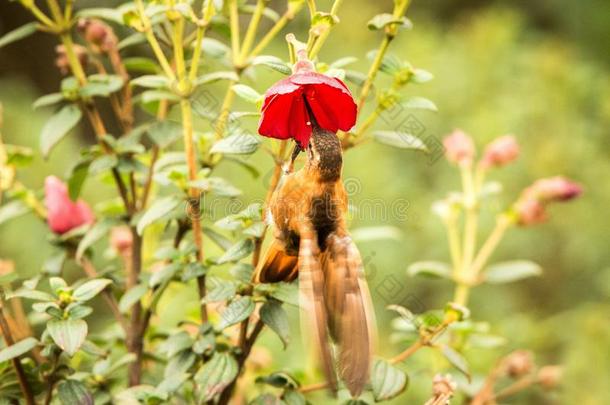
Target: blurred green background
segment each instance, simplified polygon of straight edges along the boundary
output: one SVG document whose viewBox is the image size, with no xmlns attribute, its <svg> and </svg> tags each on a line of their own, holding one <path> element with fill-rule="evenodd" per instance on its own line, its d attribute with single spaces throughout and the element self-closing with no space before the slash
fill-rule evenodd
<svg viewBox="0 0 610 405">
<path fill-rule="evenodd" d="M 453 0 L 415 1 L 407 14 L 414 23 L 414 30 L 402 32 L 389 52 L 435 74 L 432 83 L 407 86 L 407 94 L 428 97 L 438 105 L 439 113 L 412 112 L 378 121 L 377 129 L 396 129 L 407 117 L 421 124 L 423 138 L 436 143 L 455 127 L 470 133 L 480 147 L 498 135 L 514 133 L 523 151 L 518 161 L 492 175 L 504 184 L 502 196 L 484 208 L 483 238 L 493 222 L 493 214 L 513 201 L 520 190 L 538 178 L 562 174 L 584 185 L 584 196 L 569 204 L 552 207 L 550 222 L 533 228 L 511 230 L 492 260 L 527 259 L 541 263 L 545 273 L 540 277 L 508 285 L 480 287 L 474 291 L 470 305 L 475 319 L 490 322 L 492 333 L 508 338 L 503 348 L 466 351 L 475 373 L 485 375 L 498 357 L 518 347 L 533 350 L 540 364 L 557 363 L 566 364 L 565 386 L 551 396 L 535 389 L 505 402 L 529 404 L 610 404 L 610 248 L 608 204 L 610 200 L 610 1 L 599 0 L 575 2 L 566 0 L 514 1 Z M 411 262 L 428 259 L 447 260 L 448 250 L 441 222 L 429 212 L 431 203 L 458 187 L 459 175 L 443 160 L 368 142 L 346 153 L 344 176 L 352 185 L 351 202 L 355 207 L 368 208 L 353 212 L 352 229 L 373 226 L 394 226 L 401 232 L 381 240 L 358 242 L 365 258 L 381 335 L 380 355 L 396 355 L 405 345 L 389 344 L 391 314 L 384 309 L 387 304 L 416 302 L 422 309 L 440 308 L 451 298 L 452 288 L 447 282 L 409 279 L 404 271 Z M 37 147 L 39 131 L 51 111 L 31 109 L 33 99 L 57 89 L 60 76 L 53 64 L 54 37 L 40 34 L 0 51 L 0 98 L 5 110 L 3 134 L 7 142 Z M 321 61 L 330 62 L 344 56 L 358 56 L 355 68 L 364 72 L 369 64 L 365 54 L 378 46 L 382 34 L 366 30 L 366 23 L 373 15 L 391 10 L 391 1 L 345 0 L 339 23 L 320 54 Z M 0 227 L 0 258 L 12 258 L 22 274 L 36 274 L 50 249 L 45 226 L 29 216 Z M 84 126 L 58 148 L 47 162 L 38 155 L 33 166 L 19 174 L 24 183 L 39 189 L 46 174 L 64 175 L 78 155 L 79 146 L 93 139 L 88 127 Z M 395 403 L 422 403 L 431 390 L 431 377 L 446 364 L 423 350 L 405 365 L 411 377 L 410 389 Z M 245 190 L 243 202 L 263 198 L 268 180 L 264 175 L 254 181 L 241 169 L 226 163 L 220 170 Z M 276 337 L 265 332 L 264 343 L 275 354 L 274 368 L 299 369 L 302 362 L 298 339 L 284 354 Z M 184 315 L 185 304 L 195 312 L 194 288 L 166 300 L 164 322 L 171 325 Z M 17 3 L 0 2 L 0 34 L 30 20 Z M 111 188 L 89 180 L 82 196 L 93 204 L 111 195 Z M 247 82 L 261 92 L 281 75 L 261 71 L 256 79 Z M 304 11 L 287 30 L 305 38 L 308 14 Z M 400 281 L 400 288 L 389 296 L 377 288 L 389 275 Z M 273 164 L 262 152 L 251 159 L 266 174 Z M 286 57 L 286 49 L 280 37 L 266 53 Z M 221 85 L 210 90 L 221 99 L 225 88 Z M 330 9 L 330 1 L 318 1 L 320 10 Z M 283 2 L 273 1 L 270 6 L 283 11 Z M 390 207 L 406 207 L 406 217 Z M 79 0 L 78 7 L 95 4 Z"/>
</svg>

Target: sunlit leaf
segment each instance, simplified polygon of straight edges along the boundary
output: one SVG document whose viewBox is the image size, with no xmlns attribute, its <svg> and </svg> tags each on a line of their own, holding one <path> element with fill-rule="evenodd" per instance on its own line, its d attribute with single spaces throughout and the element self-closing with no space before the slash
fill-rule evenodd
<svg viewBox="0 0 610 405">
<path fill-rule="evenodd" d="M 422 140 L 414 135 L 399 131 L 387 131 L 375 131 L 373 134 L 375 140 L 380 143 L 399 148 L 404 149 L 408 149 L 424 151 L 428 150 L 426 146 Z"/>
<path fill-rule="evenodd" d="M 38 24 L 35 22 L 30 22 L 15 29 L 5 34 L 4 36 L 0 37 L 0 48 L 1 48 L 11 43 L 18 41 L 31 35 L 37 31 Z"/>
<path fill-rule="evenodd" d="M 285 348 L 288 344 L 290 340 L 290 328 L 287 314 L 279 302 L 271 300 L 266 302 L 260 309 L 260 316 L 261 320 L 275 332 L 280 338 L 283 343 Z"/>
<path fill-rule="evenodd" d="M 251 297 L 247 296 L 243 296 L 236 299 L 231 302 L 220 315 L 220 321 L 217 329 L 222 330 L 230 326 L 240 322 L 248 318 L 255 308 L 255 304 Z"/>
<path fill-rule="evenodd" d="M 47 330 L 55 343 L 70 356 L 73 356 L 78 350 L 84 342 L 88 331 L 87 323 L 81 319 L 75 320 L 67 319 L 69 320 L 52 320 L 47 323 Z"/>
<path fill-rule="evenodd" d="M 38 340 L 32 337 L 29 337 L 22 340 L 0 350 L 0 363 L 7 361 L 22 355 L 28 352 L 32 349 L 38 344 Z"/>
<path fill-rule="evenodd" d="M 156 221 L 159 220 L 173 211 L 179 205 L 181 201 L 178 197 L 174 196 L 169 196 L 156 200 L 139 220 L 137 226 L 137 232 L 141 235 L 146 227 Z"/>
<path fill-rule="evenodd" d="M 412 277 L 417 276 L 422 276 L 436 278 L 451 278 L 451 266 L 446 263 L 442 262 L 434 261 L 420 261 L 422 262 L 417 262 L 410 265 L 407 270 L 407 274 Z"/>
<path fill-rule="evenodd" d="M 216 352 L 209 361 L 204 364 L 195 375 L 194 379 L 197 384 L 199 397 L 199 403 L 205 403 L 212 400 L 222 392 L 226 386 L 230 384 L 237 375 L 238 371 L 238 367 L 237 362 L 233 356 L 227 352 Z"/>
<path fill-rule="evenodd" d="M 373 365 L 371 373 L 371 383 L 375 400 L 380 401 L 388 400 L 397 396 L 405 390 L 408 380 L 407 375 L 401 370 L 392 365 L 385 360 L 377 359 Z"/>
<path fill-rule="evenodd" d="M 47 157 L 53 147 L 67 135 L 70 130 L 74 128 L 79 121 L 82 115 L 81 111 L 76 105 L 66 105 L 50 118 L 45 124 L 42 130 L 40 140 L 41 150 L 44 157 Z"/>
<path fill-rule="evenodd" d="M 87 301 L 93 298 L 103 290 L 109 285 L 113 283 L 113 281 L 109 279 L 94 279 L 86 282 L 75 289 L 72 295 L 73 298 L 78 301 Z"/>
<path fill-rule="evenodd" d="M 537 264 L 533 262 L 525 260 L 516 260 L 514 261 L 509 261 L 490 265 L 485 272 L 484 277 L 485 281 L 492 284 L 499 284 L 512 282 L 522 280 L 529 277 L 540 276 L 542 273 L 542 268 Z"/>
</svg>

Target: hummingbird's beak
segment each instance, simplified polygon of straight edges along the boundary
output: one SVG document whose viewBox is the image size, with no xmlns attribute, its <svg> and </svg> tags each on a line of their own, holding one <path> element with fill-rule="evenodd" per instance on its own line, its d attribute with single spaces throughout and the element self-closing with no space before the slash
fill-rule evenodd
<svg viewBox="0 0 610 405">
<path fill-rule="evenodd" d="M 294 164 L 294 162 L 298 156 L 299 153 L 303 151 L 303 150 L 298 142 L 296 142 L 293 150 L 291 156 L 291 164 Z"/>
</svg>

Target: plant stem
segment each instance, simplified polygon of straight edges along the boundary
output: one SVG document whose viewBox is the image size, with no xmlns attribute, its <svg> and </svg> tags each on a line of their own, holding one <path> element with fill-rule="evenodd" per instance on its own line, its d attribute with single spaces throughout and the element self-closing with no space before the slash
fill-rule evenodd
<svg viewBox="0 0 610 405">
<path fill-rule="evenodd" d="M 20 361 L 20 356 L 19 356 L 12 359 L 11 361 L 16 373 L 23 396 L 27 405 L 35 405 L 35 400 Z M 6 346 L 10 346 L 15 343 L 8 323 L 4 314 L 4 306 L 3 299 L 0 295 L 0 329 L 2 332 Z M 1 290 L 0 294 L 4 294 Z"/>
<path fill-rule="evenodd" d="M 291 20 L 294 18 L 295 14 L 299 12 L 303 6 L 305 2 L 301 2 L 296 5 L 294 9 L 290 9 L 285 12 L 281 17 L 274 25 L 263 37 L 258 43 L 258 44 L 252 51 L 249 56 L 251 58 L 258 55 L 259 53 L 263 51 L 266 47 L 287 24 Z"/>
<path fill-rule="evenodd" d="M 384 56 L 393 38 L 393 37 L 386 35 L 383 39 L 377 52 L 374 60 L 370 67 L 364 84 L 361 90 L 358 100 L 358 111 L 362 111 L 363 106 L 367 98 L 377 73 L 381 65 Z"/>
<path fill-rule="evenodd" d="M 496 225 L 492 232 L 481 248 L 474 261 L 471 267 L 471 277 L 476 280 L 480 271 L 481 271 L 496 248 L 507 230 L 513 223 L 509 217 L 505 215 L 500 215 L 496 221 Z"/>
<path fill-rule="evenodd" d="M 365 82 L 359 95 L 358 110 L 361 111 L 364 104 L 369 93 L 377 73 L 381 65 L 384 56 L 388 49 L 390 44 L 396 35 L 398 29 L 397 24 L 390 24 L 385 30 L 385 35 L 378 49 L 375 59 L 370 68 Z M 410 0 L 407 0 L 399 4 L 397 2 L 393 11 L 393 17 L 397 19 L 402 18 L 406 12 L 411 2 Z"/>
<path fill-rule="evenodd" d="M 176 80 L 176 77 L 170 65 L 168 60 L 162 50 L 158 41 L 154 34 L 151 23 L 150 19 L 146 16 L 145 11 L 144 5 L 142 0 L 136 0 L 136 5 L 138 9 L 138 13 L 141 19 L 144 26 L 144 32 L 145 36 L 153 51 L 165 74 L 172 80 Z"/>
<path fill-rule="evenodd" d="M 234 65 L 238 65 L 240 61 L 240 44 L 239 21 L 239 17 L 237 4 L 237 0 L 229 0 L 230 26 L 231 37 L 232 59 Z"/>
<path fill-rule="evenodd" d="M 319 52 L 321 48 L 327 39 L 330 33 L 332 27 L 329 27 L 322 32 L 317 39 L 313 45 L 309 53 L 309 59 L 315 59 Z M 331 9 L 330 13 L 333 18 L 337 18 L 338 11 L 342 4 L 344 0 L 335 0 Z"/>
<path fill-rule="evenodd" d="M 259 24 L 265 8 L 265 0 L 257 0 L 257 4 L 251 19 L 245 36 L 242 44 L 239 62 L 240 67 L 245 63 L 251 48 L 254 42 Z"/>
<path fill-rule="evenodd" d="M 218 140 L 223 137 L 230 111 L 231 106 L 234 99 L 235 94 L 232 87 L 236 82 L 234 81 L 230 81 L 221 106 L 218 118 L 215 124 L 215 139 Z"/>
</svg>

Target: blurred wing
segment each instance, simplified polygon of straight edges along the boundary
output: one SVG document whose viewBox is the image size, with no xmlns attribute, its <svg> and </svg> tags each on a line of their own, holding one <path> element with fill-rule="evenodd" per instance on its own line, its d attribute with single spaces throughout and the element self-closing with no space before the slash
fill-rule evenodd
<svg viewBox="0 0 610 405">
<path fill-rule="evenodd" d="M 325 281 L 325 301 L 328 312 L 329 328 L 339 347 L 339 375 L 346 385 L 352 396 L 358 396 L 368 381 L 370 368 L 375 322 L 369 293 L 364 276 L 361 258 L 356 246 L 349 235 L 341 236 L 332 233 L 327 240 L 327 250 L 322 261 Z"/>
<path fill-rule="evenodd" d="M 297 275 L 297 269 L 298 257 L 288 255 L 284 248 L 284 244 L 276 238 L 269 247 L 262 262 L 258 266 L 255 272 L 253 280 L 256 283 L 271 283 L 283 281 L 289 282 L 295 279 Z"/>
<path fill-rule="evenodd" d="M 332 391 L 336 391 L 337 383 L 333 365 L 333 361 L 327 327 L 327 317 L 324 299 L 324 275 L 321 269 L 319 259 L 319 248 L 313 231 L 307 229 L 300 232 L 299 263 L 299 302 L 301 309 L 301 315 L 302 331 L 304 335 L 310 335 L 318 353 L 328 383 Z"/>
</svg>

